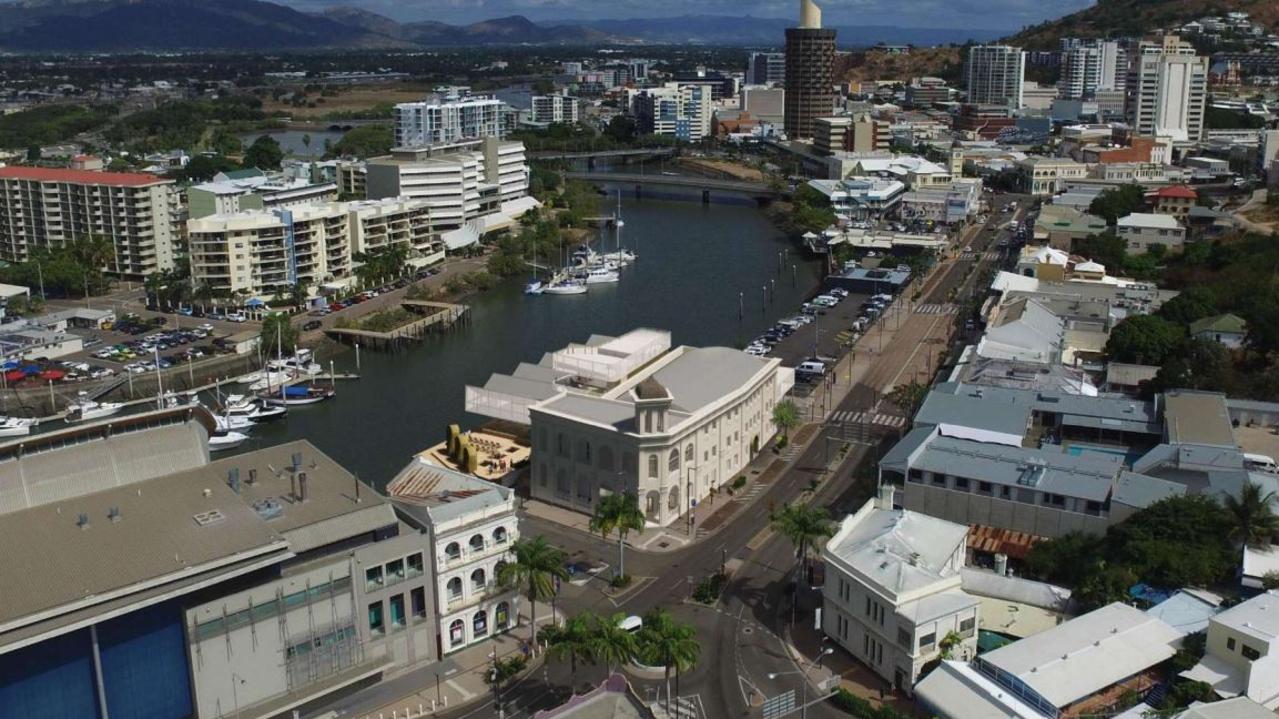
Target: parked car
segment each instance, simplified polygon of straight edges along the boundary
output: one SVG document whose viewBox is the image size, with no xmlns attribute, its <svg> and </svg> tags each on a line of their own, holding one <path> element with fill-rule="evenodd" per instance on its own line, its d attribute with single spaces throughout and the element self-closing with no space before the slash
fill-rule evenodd
<svg viewBox="0 0 1279 719">
<path fill-rule="evenodd" d="M 305 323 L 301 328 L 305 331 L 312 331 L 320 328 L 323 324 L 318 320 L 313 320 Z"/>
</svg>

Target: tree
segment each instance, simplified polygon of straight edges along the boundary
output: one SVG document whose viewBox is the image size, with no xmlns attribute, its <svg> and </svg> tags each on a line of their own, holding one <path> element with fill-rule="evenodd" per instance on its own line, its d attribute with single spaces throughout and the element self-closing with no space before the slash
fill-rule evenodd
<svg viewBox="0 0 1279 719">
<path fill-rule="evenodd" d="M 663 666 L 666 686 L 666 709 L 669 716 L 671 696 L 670 677 L 672 668 L 676 670 L 676 685 L 678 693 L 678 677 L 680 672 L 692 669 L 699 660 L 701 648 L 696 638 L 696 631 L 693 627 L 675 622 L 667 609 L 655 608 L 644 615 L 642 628 L 639 634 L 639 656 L 647 666 Z"/>
<path fill-rule="evenodd" d="M 293 348 L 297 343 L 298 331 L 293 325 L 288 315 L 281 313 L 272 313 L 263 318 L 260 340 L 262 347 L 268 354 L 276 349 Z"/>
<path fill-rule="evenodd" d="M 1106 232 L 1075 240 L 1073 248 L 1074 253 L 1095 261 L 1107 267 L 1112 273 L 1120 271 L 1125 265 L 1128 259 L 1126 248 L 1126 241 L 1118 237 L 1112 232 Z"/>
<path fill-rule="evenodd" d="M 609 617 L 596 617 L 591 639 L 593 657 L 605 664 L 609 675 L 613 674 L 614 668 L 632 661 L 637 656 L 638 644 L 635 634 L 621 626 L 627 615 L 623 613 L 617 613 Z"/>
<path fill-rule="evenodd" d="M 834 526 L 829 520 L 829 515 L 825 509 L 802 504 L 784 505 L 771 515 L 770 524 L 773 531 L 787 538 L 795 549 L 796 563 L 795 593 L 792 599 L 792 624 L 795 616 L 795 606 L 798 602 L 799 588 L 807 569 L 809 558 L 817 549 L 820 542 L 834 534 Z"/>
<path fill-rule="evenodd" d="M 1247 331 L 1246 342 L 1249 348 L 1264 358 L 1279 350 L 1279 288 L 1272 279 L 1266 288 L 1255 293 L 1241 312 L 1247 323 Z"/>
<path fill-rule="evenodd" d="M 536 602 L 547 600 L 556 594 L 556 579 L 567 580 L 569 576 L 564 566 L 565 553 L 547 543 L 544 537 L 538 536 L 531 539 L 516 540 L 511 547 L 512 561 L 502 565 L 497 572 L 497 580 L 501 586 L 517 588 L 530 601 L 531 623 L 531 645 L 537 645 Z"/>
<path fill-rule="evenodd" d="M 929 392 L 929 386 L 912 380 L 908 383 L 895 386 L 886 396 L 889 401 L 904 411 L 909 416 L 913 416 L 922 405 Z"/>
<path fill-rule="evenodd" d="M 1232 358 L 1229 350 L 1223 345 L 1213 340 L 1194 338 L 1189 338 L 1182 343 L 1178 350 L 1172 353 L 1160 368 L 1151 386 L 1151 392 L 1157 392 L 1180 388 L 1196 389 L 1229 393 L 1235 384 Z"/>
<path fill-rule="evenodd" d="M 1091 202 L 1087 212 L 1105 218 L 1107 223 L 1113 225 L 1119 218 L 1138 211 L 1143 207 L 1145 200 L 1143 186 L 1133 183 L 1105 190 Z"/>
<path fill-rule="evenodd" d="M 1109 359 L 1114 361 L 1153 365 L 1162 365 L 1181 344 L 1184 332 L 1183 328 L 1157 315 L 1137 315 L 1127 317 L 1114 328 L 1105 346 L 1105 351 Z"/>
<path fill-rule="evenodd" d="M 607 137 L 619 143 L 629 143 L 635 138 L 637 129 L 636 123 L 634 119 L 626 115 L 615 115 L 610 121 L 604 132 Z"/>
<path fill-rule="evenodd" d="M 32 144 L 27 150 L 26 157 L 27 162 L 34 163 L 39 161 L 42 157 L 42 150 L 40 146 Z"/>
<path fill-rule="evenodd" d="M 243 162 L 244 166 L 265 170 L 279 170 L 285 154 L 277 141 L 269 135 L 261 135 L 251 144 L 244 154 Z"/>
<path fill-rule="evenodd" d="M 1229 495 L 1224 496 L 1223 504 L 1230 517 L 1231 523 L 1229 534 L 1231 539 L 1244 546 L 1269 547 L 1276 534 L 1279 534 L 1279 517 L 1274 514 L 1272 507 L 1276 494 L 1272 491 L 1264 491 L 1260 485 L 1247 480 L 1242 487 L 1239 496 Z"/>
<path fill-rule="evenodd" d="M 1218 300 L 1214 292 L 1210 287 L 1197 285 L 1187 288 L 1175 297 L 1163 304 L 1155 314 L 1176 323 L 1187 325 L 1197 320 L 1218 314 Z"/>
<path fill-rule="evenodd" d="M 624 549 L 626 536 L 631 530 L 640 531 L 645 527 L 644 513 L 640 510 L 637 496 L 630 493 L 614 493 L 601 498 L 597 503 L 590 524 L 591 531 L 599 532 L 605 540 L 610 533 L 616 532 L 618 537 L 619 565 L 616 576 L 620 578 L 625 577 L 624 562 Z"/>
<path fill-rule="evenodd" d="M 365 158 L 388 154 L 395 141 L 393 128 L 388 125 L 376 124 L 357 127 L 352 129 L 343 135 L 338 142 L 333 144 L 326 155 L 332 157 L 347 156 L 359 158 Z"/>
<path fill-rule="evenodd" d="M 558 661 L 569 661 L 571 676 L 570 681 L 574 691 L 576 690 L 576 671 L 579 662 L 596 662 L 596 633 L 599 623 L 598 617 L 589 612 L 582 612 L 567 619 L 562 626 L 550 628 L 546 631 L 547 649 L 548 656 Z"/>
<path fill-rule="evenodd" d="M 799 410 L 793 401 L 787 399 L 779 402 L 774 406 L 772 414 L 772 420 L 784 438 L 789 438 L 789 432 L 800 425 L 800 415 Z"/>
</svg>

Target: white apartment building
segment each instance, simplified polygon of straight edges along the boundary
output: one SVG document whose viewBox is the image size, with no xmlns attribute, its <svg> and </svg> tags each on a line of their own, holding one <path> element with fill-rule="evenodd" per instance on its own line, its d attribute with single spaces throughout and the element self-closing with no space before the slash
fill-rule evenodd
<svg viewBox="0 0 1279 719">
<path fill-rule="evenodd" d="M 588 514 L 599 496 L 620 491 L 636 495 L 650 525 L 669 525 L 721 486 L 734 480 L 775 433 L 771 409 L 794 385 L 793 372 L 772 358 L 757 358 L 729 348 L 671 348 L 669 332 L 639 328 L 619 337 L 596 336 L 546 356 L 540 365 L 521 365 L 512 376 L 494 375 L 484 387 L 466 387 L 466 408 L 470 412 L 530 425 L 533 443 L 531 497 Z"/>
<path fill-rule="evenodd" d="M 137 278 L 172 268 L 181 243 L 180 220 L 183 210 L 181 193 L 173 180 L 146 174 L 116 173 L 36 167 L 12 166 L 0 168 L 0 261 L 23 262 L 29 259 L 33 250 L 43 247 L 57 247 L 93 235 L 107 238 L 112 243 L 113 253 L 103 269 L 119 276 Z"/>
<path fill-rule="evenodd" d="M 514 490 L 431 464 L 420 456 L 413 459 L 389 484 L 386 491 L 400 515 L 427 533 L 432 573 L 435 581 L 433 613 L 441 656 L 489 639 L 494 634 L 507 631 L 517 625 L 520 595 L 516 588 L 502 588 L 496 579 L 501 566 L 510 559 L 510 547 L 519 537 Z"/>
<path fill-rule="evenodd" d="M 338 199 L 338 185 L 334 182 L 312 182 L 302 179 L 271 181 L 260 181 L 266 178 L 254 178 L 248 181 L 236 180 L 203 183 L 187 188 L 188 218 L 198 218 L 216 214 L 228 214 L 244 210 L 265 209 L 280 209 L 334 201 Z"/>
<path fill-rule="evenodd" d="M 351 254 L 366 253 L 397 245 L 404 245 L 410 248 L 409 264 L 419 267 L 428 266 L 444 260 L 444 244 L 432 230 L 430 209 L 425 201 L 402 198 L 385 198 L 387 199 L 352 202 L 347 205 L 350 226 L 349 233 Z"/>
<path fill-rule="evenodd" d="M 1023 106 L 1023 87 L 1025 63 L 1025 54 L 1020 48 L 1002 45 L 977 45 L 970 48 L 965 70 L 969 103 L 999 105 L 1015 109 Z"/>
<path fill-rule="evenodd" d="M 1126 251 L 1130 254 L 1144 254 L 1156 245 L 1161 245 L 1168 251 L 1180 249 L 1185 242 L 1185 229 L 1176 218 L 1170 215 L 1154 213 L 1132 213 L 1116 221 L 1116 235 L 1126 242 Z"/>
<path fill-rule="evenodd" d="M 960 589 L 968 527 L 907 510 L 894 509 L 892 485 L 885 485 L 879 497 L 867 501 L 858 512 L 845 518 L 821 552 L 826 571 L 823 589 L 822 632 L 900 691 L 911 693 L 924 665 L 940 656 L 944 639 L 953 632 L 960 640 L 950 651 L 956 659 L 976 656 L 980 600 Z"/>
<path fill-rule="evenodd" d="M 576 124 L 580 118 L 579 102 L 578 98 L 565 95 L 538 95 L 531 98 L 531 121 L 537 124 Z"/>
<path fill-rule="evenodd" d="M 1061 77 L 1058 84 L 1059 97 L 1070 100 L 1093 99 L 1098 91 L 1117 90 L 1124 88 L 1127 71 L 1127 56 L 1122 44 L 1117 41 L 1092 38 L 1063 38 L 1061 42 Z"/>
<path fill-rule="evenodd" d="M 421 102 L 397 104 L 395 108 L 395 146 L 402 148 L 416 148 L 488 137 L 502 137 L 502 116 L 505 103 L 492 97 L 484 96 L 437 97 Z"/>
<path fill-rule="evenodd" d="M 711 90 L 705 85 L 687 85 L 681 86 L 677 83 L 667 83 L 661 87 L 645 89 L 633 92 L 631 106 L 641 133 L 673 136 L 686 141 L 697 141 L 710 134 L 712 114 L 711 101 Z"/>
<path fill-rule="evenodd" d="M 336 203 L 275 210 L 256 210 L 192 219 L 187 224 L 192 281 L 244 298 L 270 299 L 278 292 L 286 292 L 298 282 L 312 288 L 324 283 L 347 280 L 351 275 L 350 219 L 345 203 Z"/>
<path fill-rule="evenodd" d="M 1128 120 L 1135 134 L 1143 136 L 1168 136 L 1178 141 L 1198 141 L 1202 139 L 1208 80 L 1208 58 L 1197 55 L 1193 46 L 1174 35 L 1163 36 L 1161 43 L 1142 42 L 1129 67 L 1126 91 Z"/>
<path fill-rule="evenodd" d="M 808 186 L 825 196 L 836 214 L 854 220 L 879 220 L 892 213 L 898 208 L 907 190 L 906 185 L 897 180 L 862 176 L 856 176 L 841 180 L 810 180 Z"/>
</svg>

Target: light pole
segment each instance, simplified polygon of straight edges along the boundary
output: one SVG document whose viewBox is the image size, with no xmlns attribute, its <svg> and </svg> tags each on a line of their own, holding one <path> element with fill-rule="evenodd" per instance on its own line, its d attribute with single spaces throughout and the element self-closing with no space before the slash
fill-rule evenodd
<svg viewBox="0 0 1279 719">
<path fill-rule="evenodd" d="M 242 685 L 246 681 L 233 671 L 231 676 L 232 680 L 233 698 L 236 719 L 239 719 L 240 715 L 240 710 L 238 702 L 238 693 L 237 682 Z"/>
<path fill-rule="evenodd" d="M 801 703 L 800 707 L 801 719 L 806 719 L 808 678 L 805 669 L 801 669 L 792 671 L 773 673 L 768 674 L 769 680 L 774 680 L 780 676 L 784 676 L 798 674 L 802 675 L 801 684 Z M 833 648 L 827 647 L 810 663 L 810 666 L 818 666 L 822 658 L 835 652 Z"/>
</svg>

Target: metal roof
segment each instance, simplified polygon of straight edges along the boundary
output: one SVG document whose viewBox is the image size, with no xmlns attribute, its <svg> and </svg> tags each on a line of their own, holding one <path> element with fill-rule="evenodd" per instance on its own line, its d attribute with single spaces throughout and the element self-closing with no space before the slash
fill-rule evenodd
<svg viewBox="0 0 1279 719">
<path fill-rule="evenodd" d="M 957 578 L 962 562 L 967 526 L 908 510 L 879 509 L 872 498 L 856 513 L 845 518 L 836 534 L 827 542 L 824 553 L 853 569 L 859 577 L 874 584 L 883 595 L 894 597 L 925 589 L 949 579 Z M 962 559 L 957 563 L 953 561 L 957 551 Z"/>
<path fill-rule="evenodd" d="M 387 493 L 397 506 L 420 520 L 425 519 L 433 524 L 458 518 L 471 513 L 499 507 L 511 501 L 512 489 L 430 463 L 421 456 L 415 458 L 387 485 Z"/>
<path fill-rule="evenodd" d="M 1181 444 L 1195 444 L 1235 448 L 1235 441 L 1224 394 L 1186 390 L 1174 390 L 1163 393 L 1165 424 L 1168 441 Z"/>
<path fill-rule="evenodd" d="M 1113 500 L 1132 507 L 1143 508 L 1163 499 L 1185 495 L 1188 488 L 1183 484 L 1145 475 L 1125 471 L 1120 473 L 1119 478 L 1115 485 Z"/>
<path fill-rule="evenodd" d="M 1121 458 L 1087 453 L 1080 456 L 998 444 L 984 443 L 936 435 L 931 439 L 910 465 L 914 469 L 981 480 L 1007 486 L 1057 494 L 1101 502 L 1108 497 L 1113 480 L 1121 468 Z"/>
</svg>

